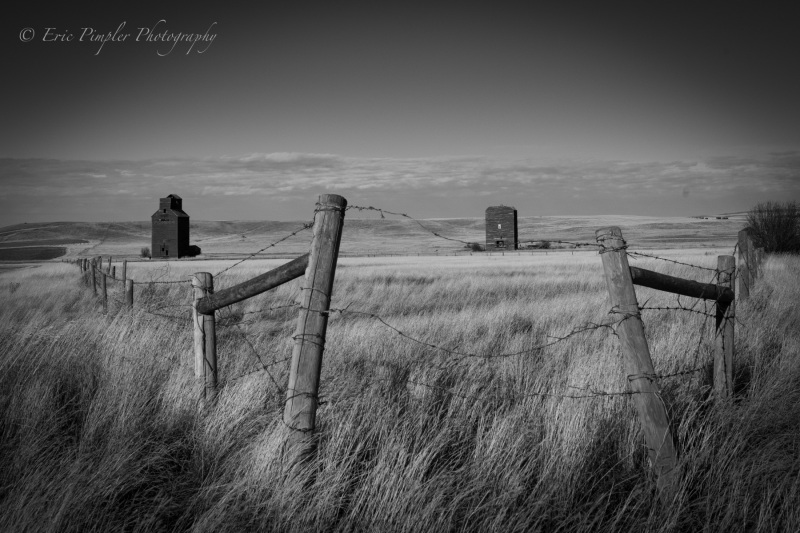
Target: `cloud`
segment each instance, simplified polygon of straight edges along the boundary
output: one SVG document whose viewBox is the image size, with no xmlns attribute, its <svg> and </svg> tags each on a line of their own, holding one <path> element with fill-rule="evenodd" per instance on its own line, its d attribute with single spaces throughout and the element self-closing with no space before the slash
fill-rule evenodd
<svg viewBox="0 0 800 533">
<path fill-rule="evenodd" d="M 97 199 L 126 197 L 144 202 L 173 192 L 226 205 L 236 214 L 235 202 L 261 198 L 265 201 L 289 202 L 328 191 L 339 193 L 357 203 L 357 198 L 444 198 L 499 198 L 513 202 L 517 198 L 552 212 L 603 205 L 617 213 L 629 212 L 637 206 L 660 205 L 667 199 L 690 198 L 694 201 L 737 201 L 746 207 L 755 194 L 800 200 L 800 151 L 771 152 L 760 157 L 722 156 L 693 161 L 645 162 L 586 160 L 544 165 L 534 158 L 450 157 L 426 158 L 358 158 L 327 154 L 285 152 L 198 159 L 168 159 L 125 161 L 82 161 L 43 159 L 0 159 L 0 207 L 63 198 L 67 204 Z"/>
</svg>

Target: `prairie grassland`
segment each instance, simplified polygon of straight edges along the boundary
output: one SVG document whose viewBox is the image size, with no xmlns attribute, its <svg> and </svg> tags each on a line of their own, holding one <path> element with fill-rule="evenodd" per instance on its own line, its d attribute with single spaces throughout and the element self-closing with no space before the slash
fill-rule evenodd
<svg viewBox="0 0 800 533">
<path fill-rule="evenodd" d="M 554 342 L 582 325 L 610 320 L 600 258 L 592 253 L 538 256 L 342 259 L 338 266 L 332 307 L 347 310 L 330 316 L 323 366 L 316 459 L 304 469 L 287 473 L 281 463 L 281 413 L 296 315 L 296 281 L 220 312 L 217 327 L 221 389 L 216 407 L 198 411 L 199 386 L 193 376 L 188 284 L 137 285 L 135 311 L 121 309 L 119 287 L 111 287 L 110 313 L 106 316 L 73 265 L 52 265 L 0 275 L 0 369 L 0 480 L 0 531 L 162 530 L 167 531 L 343 531 L 366 530 L 397 531 L 800 531 L 800 414 L 800 309 L 800 258 L 770 256 L 751 300 L 737 309 L 736 402 L 717 405 L 709 397 L 713 320 L 694 312 L 645 310 L 643 316 L 657 373 L 701 370 L 662 380 L 663 396 L 672 417 L 680 450 L 681 483 L 672 505 L 662 505 L 655 494 L 641 432 L 629 396 L 598 393 L 626 391 L 617 339 L 604 327 Z M 129 264 L 129 275 L 138 281 L 187 278 L 194 271 L 219 272 L 231 261 L 165 265 Z M 243 281 L 279 263 L 249 260 L 215 279 L 217 289 Z M 681 277 L 711 281 L 713 272 L 642 258 L 631 263 Z M 716 251 L 657 252 L 672 259 L 715 267 Z M 640 304 L 650 307 L 677 306 L 676 297 L 637 288 Z M 363 313 L 376 314 L 406 335 L 466 356 L 416 343 Z M 714 312 L 702 303 L 692 309 Z"/>
</svg>

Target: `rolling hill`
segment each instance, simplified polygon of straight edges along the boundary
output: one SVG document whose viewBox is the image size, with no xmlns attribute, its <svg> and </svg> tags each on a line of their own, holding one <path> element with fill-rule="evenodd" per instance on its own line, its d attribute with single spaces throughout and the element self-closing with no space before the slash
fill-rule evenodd
<svg viewBox="0 0 800 533">
<path fill-rule="evenodd" d="M 540 240 L 582 242 L 594 242 L 594 231 L 598 228 L 611 225 L 620 226 L 628 242 L 637 248 L 675 248 L 734 247 L 737 232 L 744 226 L 744 214 L 734 214 L 725 219 L 708 218 L 627 216 L 561 216 L 519 217 L 519 239 L 522 244 Z M 466 251 L 463 241 L 483 243 L 485 232 L 483 217 L 416 220 L 387 216 L 387 218 L 346 218 L 341 248 L 342 255 L 430 254 Z M 64 247 L 65 252 L 61 259 L 95 255 L 109 255 L 134 258 L 139 256 L 140 248 L 150 245 L 150 221 L 129 222 L 57 222 L 13 225 L 0 228 L 0 252 L 18 250 L 27 247 Z M 215 258 L 248 254 L 264 249 L 263 255 L 293 255 L 306 251 L 311 231 L 302 231 L 272 247 L 268 246 L 303 227 L 303 221 L 213 221 L 191 220 L 191 243 L 200 246 L 203 252 L 200 258 Z"/>
</svg>

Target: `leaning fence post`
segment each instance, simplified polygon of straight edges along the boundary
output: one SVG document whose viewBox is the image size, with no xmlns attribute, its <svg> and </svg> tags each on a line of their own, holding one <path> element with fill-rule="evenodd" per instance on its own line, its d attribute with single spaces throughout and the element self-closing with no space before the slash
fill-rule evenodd
<svg viewBox="0 0 800 533">
<path fill-rule="evenodd" d="M 110 273 L 112 264 L 112 258 L 110 255 L 108 258 L 108 263 L 107 270 L 106 268 L 107 273 Z"/>
<path fill-rule="evenodd" d="M 301 453 L 312 452 L 314 439 L 310 435 L 314 430 L 321 367 L 330 302 L 344 218 L 347 202 L 343 197 L 332 194 L 320 196 L 315 212 L 312 241 L 308 265 L 301 286 L 301 302 L 294 342 L 283 422 L 292 430 L 290 438 L 294 442 L 301 444 Z"/>
<path fill-rule="evenodd" d="M 194 358 L 195 376 L 199 378 L 205 376 L 205 399 L 212 402 L 215 397 L 217 390 L 217 369 L 215 323 L 215 316 L 213 311 L 209 314 L 201 314 L 196 310 L 198 301 L 213 293 L 213 275 L 206 272 L 194 273 L 191 281 L 194 293 L 192 311 L 192 315 L 194 327 Z"/>
<path fill-rule="evenodd" d="M 123 260 L 122 265 L 122 269 L 121 278 L 123 282 L 126 282 L 127 278 L 127 260 Z"/>
<path fill-rule="evenodd" d="M 738 286 L 736 292 L 741 302 L 749 298 L 750 289 L 752 285 L 752 277 L 753 271 L 750 262 L 752 255 L 750 250 L 751 242 L 749 236 L 750 229 L 746 228 L 738 231 L 738 264 L 736 269 L 738 277 Z"/>
<path fill-rule="evenodd" d="M 605 277 L 611 300 L 611 312 L 620 315 L 620 320 L 615 323 L 614 330 L 619 338 L 625 371 L 643 431 L 650 459 L 656 474 L 657 484 L 662 501 L 670 502 L 677 478 L 677 453 L 670 428 L 669 420 L 659 387 L 646 338 L 625 249 L 626 245 L 619 227 L 606 227 L 596 231 L 597 242 L 602 246 L 601 254 Z"/>
<path fill-rule="evenodd" d="M 132 279 L 130 279 L 125 281 L 125 287 L 126 303 L 129 309 L 133 307 L 133 286 L 134 284 Z"/>
<path fill-rule="evenodd" d="M 103 308 L 103 312 L 107 314 L 107 275 L 105 272 L 101 272 L 101 286 L 102 292 Z"/>
<path fill-rule="evenodd" d="M 714 389 L 719 399 L 731 398 L 733 391 L 734 328 L 735 318 L 735 297 L 729 304 L 716 303 L 715 357 L 714 362 Z M 731 256 L 718 256 L 718 262 L 717 269 L 719 286 L 733 288 L 735 276 L 735 258 Z"/>
</svg>

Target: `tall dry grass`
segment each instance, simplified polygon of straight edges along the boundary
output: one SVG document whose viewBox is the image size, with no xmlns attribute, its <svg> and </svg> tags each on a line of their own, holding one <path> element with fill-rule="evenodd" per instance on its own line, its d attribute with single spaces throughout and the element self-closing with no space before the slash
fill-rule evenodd
<svg viewBox="0 0 800 533">
<path fill-rule="evenodd" d="M 10 531 L 158 530 L 163 531 L 447 530 L 468 531 L 795 531 L 799 529 L 800 450 L 800 310 L 800 259 L 771 256 L 750 301 L 737 309 L 736 401 L 720 406 L 709 400 L 712 324 L 701 314 L 684 311 L 643 311 L 656 371 L 667 375 L 690 367 L 702 370 L 661 382 L 680 446 L 681 484 L 673 503 L 665 506 L 656 497 L 641 433 L 628 396 L 593 394 L 626 390 L 616 339 L 605 329 L 584 332 L 541 350 L 531 350 L 588 322 L 608 321 L 607 297 L 599 258 L 593 254 L 553 254 L 542 257 L 377 258 L 340 261 L 332 306 L 349 310 L 331 317 L 323 365 L 317 458 L 303 470 L 289 472 L 281 465 L 282 403 L 296 312 L 291 308 L 258 311 L 293 303 L 299 293 L 295 282 L 220 313 L 218 333 L 221 390 L 216 407 L 198 410 L 199 387 L 193 377 L 188 285 L 137 285 L 136 310 L 126 311 L 113 299 L 106 317 L 72 265 L 52 265 L 0 276 L 0 423 L 0 529 Z M 135 280 L 186 278 L 194 269 L 216 272 L 231 263 L 175 265 L 169 273 L 140 263 L 128 265 Z M 678 276 L 710 281 L 711 272 L 640 258 L 634 264 Z M 376 314 L 405 334 L 452 350 L 481 355 L 522 354 L 490 358 L 457 356 L 407 340 L 369 316 L 352 311 Z M 270 265 L 247 262 L 215 280 L 219 288 L 250 278 Z M 675 297 L 637 288 L 640 302 L 650 307 L 676 306 Z M 694 253 L 668 257 L 714 267 L 716 256 Z"/>
</svg>

